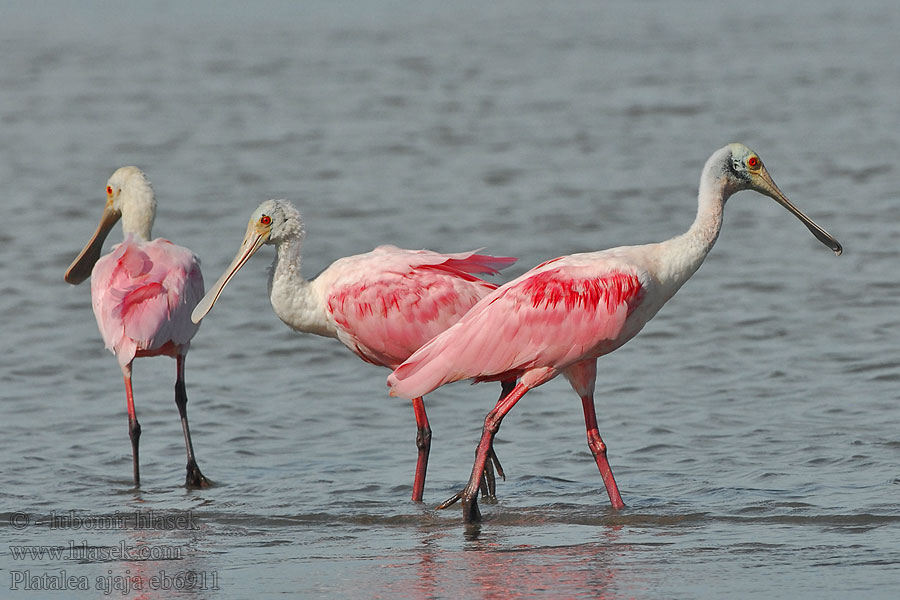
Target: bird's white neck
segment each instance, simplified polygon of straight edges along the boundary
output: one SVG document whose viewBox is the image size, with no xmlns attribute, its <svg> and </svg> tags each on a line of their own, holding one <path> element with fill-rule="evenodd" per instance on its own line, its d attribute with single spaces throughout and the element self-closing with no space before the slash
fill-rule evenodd
<svg viewBox="0 0 900 600">
<path fill-rule="evenodd" d="M 336 337 L 336 333 L 325 317 L 324 304 L 311 281 L 306 280 L 301 273 L 302 258 L 301 254 L 302 240 L 298 237 L 292 237 L 279 242 L 276 247 L 276 255 L 269 272 L 268 288 L 271 303 L 275 313 L 286 325 L 298 331 L 331 337 Z"/>
<path fill-rule="evenodd" d="M 706 164 L 701 179 L 698 197 L 698 210 L 695 220 L 687 232 L 660 244 L 658 278 L 671 289 L 670 297 L 697 271 L 716 242 L 722 225 L 724 204 L 733 191 L 729 189 L 725 178 L 721 175 L 722 161 L 715 161 L 716 154 Z"/>
<path fill-rule="evenodd" d="M 150 241 L 152 228 L 155 219 L 156 203 L 152 189 L 148 185 L 129 192 L 130 196 L 127 201 L 122 203 L 122 214 L 121 219 L 124 237 L 132 234 L 135 241 Z"/>
</svg>

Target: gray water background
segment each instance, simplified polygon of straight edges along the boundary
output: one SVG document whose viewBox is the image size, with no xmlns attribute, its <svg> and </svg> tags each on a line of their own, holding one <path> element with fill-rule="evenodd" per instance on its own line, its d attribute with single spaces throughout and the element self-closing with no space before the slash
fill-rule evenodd
<svg viewBox="0 0 900 600">
<path fill-rule="evenodd" d="M 895 597 L 900 585 L 900 322 L 898 157 L 900 153 L 900 9 L 893 0 L 708 2 L 398 2 L 111 3 L 5 2 L 0 20 L 0 262 L 3 347 L 0 363 L 0 596 L 14 598 L 103 597 L 94 586 L 140 578 L 145 589 L 110 596 L 145 598 L 530 598 Z M 407 402 L 386 397 L 386 370 L 363 363 L 334 340 L 292 333 L 272 313 L 265 291 L 270 247 L 244 267 L 200 329 L 187 360 L 189 407 L 199 465 L 217 486 L 196 492 L 183 489 L 183 444 L 172 392 L 174 361 L 142 358 L 135 364 L 135 396 L 142 427 L 142 488 L 132 490 L 123 388 L 116 361 L 103 347 L 90 308 L 89 285 L 68 286 L 61 275 L 100 218 L 105 180 L 118 165 L 138 164 L 152 179 L 160 203 L 154 233 L 190 247 L 201 257 L 208 286 L 231 261 L 253 207 L 270 196 L 294 200 L 307 221 L 304 271 L 311 277 L 335 259 L 385 243 L 450 251 L 476 248 L 521 258 L 498 282 L 559 254 L 665 239 L 685 230 L 693 218 L 700 169 L 711 151 L 734 139 L 757 149 L 784 193 L 845 244 L 838 259 L 771 200 L 745 191 L 729 201 L 720 240 L 699 272 L 634 341 L 599 362 L 598 419 L 627 508 L 612 512 L 586 445 L 579 400 L 561 378 L 531 392 L 504 421 L 496 446 L 508 474 L 479 528 L 463 527 L 458 509 L 432 510 L 466 481 L 484 415 L 496 399 L 496 386 L 454 384 L 425 398 L 435 435 L 424 504 L 408 501 L 415 458 L 413 414 Z M 173 560 L 14 557 L 10 545 L 70 545 L 125 546 L 178 555 Z M 15 572 L 89 578 L 90 592 L 14 589 Z M 148 589 L 150 577 L 189 571 L 208 576 L 206 590 Z M 169 518 L 172 528 L 102 527 L 103 520 L 131 514 Z"/>
</svg>

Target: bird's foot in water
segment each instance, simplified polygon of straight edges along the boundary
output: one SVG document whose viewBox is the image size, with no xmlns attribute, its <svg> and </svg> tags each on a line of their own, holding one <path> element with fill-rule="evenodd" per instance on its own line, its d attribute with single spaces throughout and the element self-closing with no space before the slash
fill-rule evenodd
<svg viewBox="0 0 900 600">
<path fill-rule="evenodd" d="M 495 473 L 505 480 L 505 473 L 499 460 L 491 445 L 488 452 L 488 458 L 477 484 L 473 483 L 475 475 L 470 480 L 466 488 L 452 496 L 437 506 L 437 510 L 448 508 L 460 500 L 463 508 L 463 515 L 465 523 L 475 523 L 481 521 L 481 515 L 478 506 L 478 494 L 480 489 L 484 501 L 488 503 L 497 503 L 495 492 L 496 480 Z"/>
<path fill-rule="evenodd" d="M 201 472 L 197 464 L 192 461 L 187 464 L 185 486 L 189 489 L 200 489 L 207 488 L 213 485 L 213 482 L 207 479 Z"/>
<path fill-rule="evenodd" d="M 466 490 L 462 490 L 436 507 L 439 510 L 447 508 L 461 500 L 462 505 L 464 522 L 469 523 L 476 523 L 481 521 L 481 514 L 478 507 L 477 496 L 477 491 L 469 496 Z"/>
</svg>

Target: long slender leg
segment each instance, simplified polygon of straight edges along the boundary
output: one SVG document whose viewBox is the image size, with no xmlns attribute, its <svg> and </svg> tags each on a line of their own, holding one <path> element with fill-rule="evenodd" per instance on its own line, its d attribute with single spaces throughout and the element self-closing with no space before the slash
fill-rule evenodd
<svg viewBox="0 0 900 600">
<path fill-rule="evenodd" d="M 464 490 L 441 504 L 438 508 L 446 508 L 461 499 L 463 507 L 463 516 L 466 523 L 474 523 L 482 520 L 477 504 L 477 495 L 487 460 L 491 451 L 493 440 L 504 417 L 529 389 L 526 385 L 519 382 L 508 395 L 498 401 L 494 408 L 486 416 L 481 440 L 479 444 L 473 469 L 468 483 Z"/>
<path fill-rule="evenodd" d="M 495 471 L 505 481 L 505 473 L 492 445 L 488 456 L 489 460 L 485 464 L 485 469 L 483 478 L 480 487 L 482 499 L 490 503 L 496 503 L 496 480 Z M 498 402 L 507 396 L 512 390 L 515 385 L 515 379 L 501 382 L 501 393 Z"/>
<path fill-rule="evenodd" d="M 128 418 L 129 436 L 131 441 L 133 458 L 133 478 L 135 487 L 140 487 L 139 458 L 139 441 L 141 433 L 141 427 L 137 419 L 134 404 L 132 388 L 132 367 L 130 363 L 122 368 L 126 393 Z"/>
<path fill-rule="evenodd" d="M 415 502 L 422 502 L 432 435 L 422 396 L 412 400 L 417 427 L 416 443 L 418 452 L 415 475 L 411 499 Z M 496 501 L 496 478 L 494 472 L 495 466 L 497 474 L 505 479 L 505 475 L 499 460 L 494 451 L 492 446 L 480 488 L 486 501 Z M 515 380 L 502 382 L 501 400 L 514 388 Z"/>
<path fill-rule="evenodd" d="M 175 388 L 175 401 L 179 411 L 184 435 L 187 456 L 186 475 L 185 485 L 190 488 L 198 488 L 207 487 L 211 484 L 202 474 L 197 464 L 194 453 L 187 416 L 187 399 L 184 375 L 184 365 L 185 355 L 179 353 L 176 357 L 176 364 L 177 374 Z"/>
<path fill-rule="evenodd" d="M 417 502 L 422 502 L 428 460 L 430 451 L 432 432 L 429 424 L 422 397 L 417 397 L 412 400 L 416 420 L 417 428 L 416 444 L 418 449 L 418 454 L 412 496 L 412 501 Z"/>
<path fill-rule="evenodd" d="M 582 399 L 585 422 L 587 433 L 588 444 L 598 466 L 613 509 L 620 509 L 625 507 L 607 459 L 607 448 L 600 435 L 597 424 L 594 402 L 592 395 L 584 395 Z"/>
</svg>

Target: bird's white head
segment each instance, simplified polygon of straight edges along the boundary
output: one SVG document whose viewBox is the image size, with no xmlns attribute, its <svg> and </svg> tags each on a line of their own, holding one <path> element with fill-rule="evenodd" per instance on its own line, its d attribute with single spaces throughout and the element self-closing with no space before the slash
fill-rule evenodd
<svg viewBox="0 0 900 600">
<path fill-rule="evenodd" d="M 99 259 L 103 244 L 113 226 L 121 217 L 123 224 L 123 233 L 132 234 L 139 240 L 144 241 L 149 240 L 155 216 L 156 202 L 151 184 L 142 171 L 133 165 L 117 169 L 107 181 L 106 190 L 106 200 L 100 221 L 92 237 L 66 271 L 65 280 L 73 284 L 80 283 L 89 277 L 95 263 Z"/>
<path fill-rule="evenodd" d="M 842 246 L 837 240 L 791 203 L 774 182 L 758 154 L 743 144 L 731 143 L 714 153 L 709 159 L 704 170 L 704 181 L 717 181 L 724 185 L 723 201 L 732 194 L 742 190 L 752 190 L 772 198 L 791 212 L 809 229 L 818 240 L 830 248 L 839 256 L 842 252 Z"/>
<path fill-rule="evenodd" d="M 278 246 L 289 241 L 299 245 L 305 236 L 304 225 L 299 212 L 292 204 L 284 200 L 266 200 L 252 214 L 243 240 L 238 252 L 232 262 L 219 279 L 210 289 L 193 311 L 191 317 L 194 323 L 198 323 L 212 308 L 225 286 L 243 265 L 265 244 L 273 244 Z"/>
<path fill-rule="evenodd" d="M 144 173 L 138 168 L 134 166 L 125 166 L 116 170 L 109 179 L 106 186 L 107 204 L 112 210 L 121 216 L 124 234 L 132 233 L 136 238 L 144 241 L 149 240 L 155 218 L 156 202 L 152 186 Z"/>
<path fill-rule="evenodd" d="M 300 213 L 296 207 L 286 200 L 273 200 L 264 201 L 252 214 L 248 226 L 248 234 L 252 228 L 261 236 L 265 238 L 264 243 L 277 245 L 285 241 L 302 241 L 305 236 L 305 229 Z"/>
</svg>

